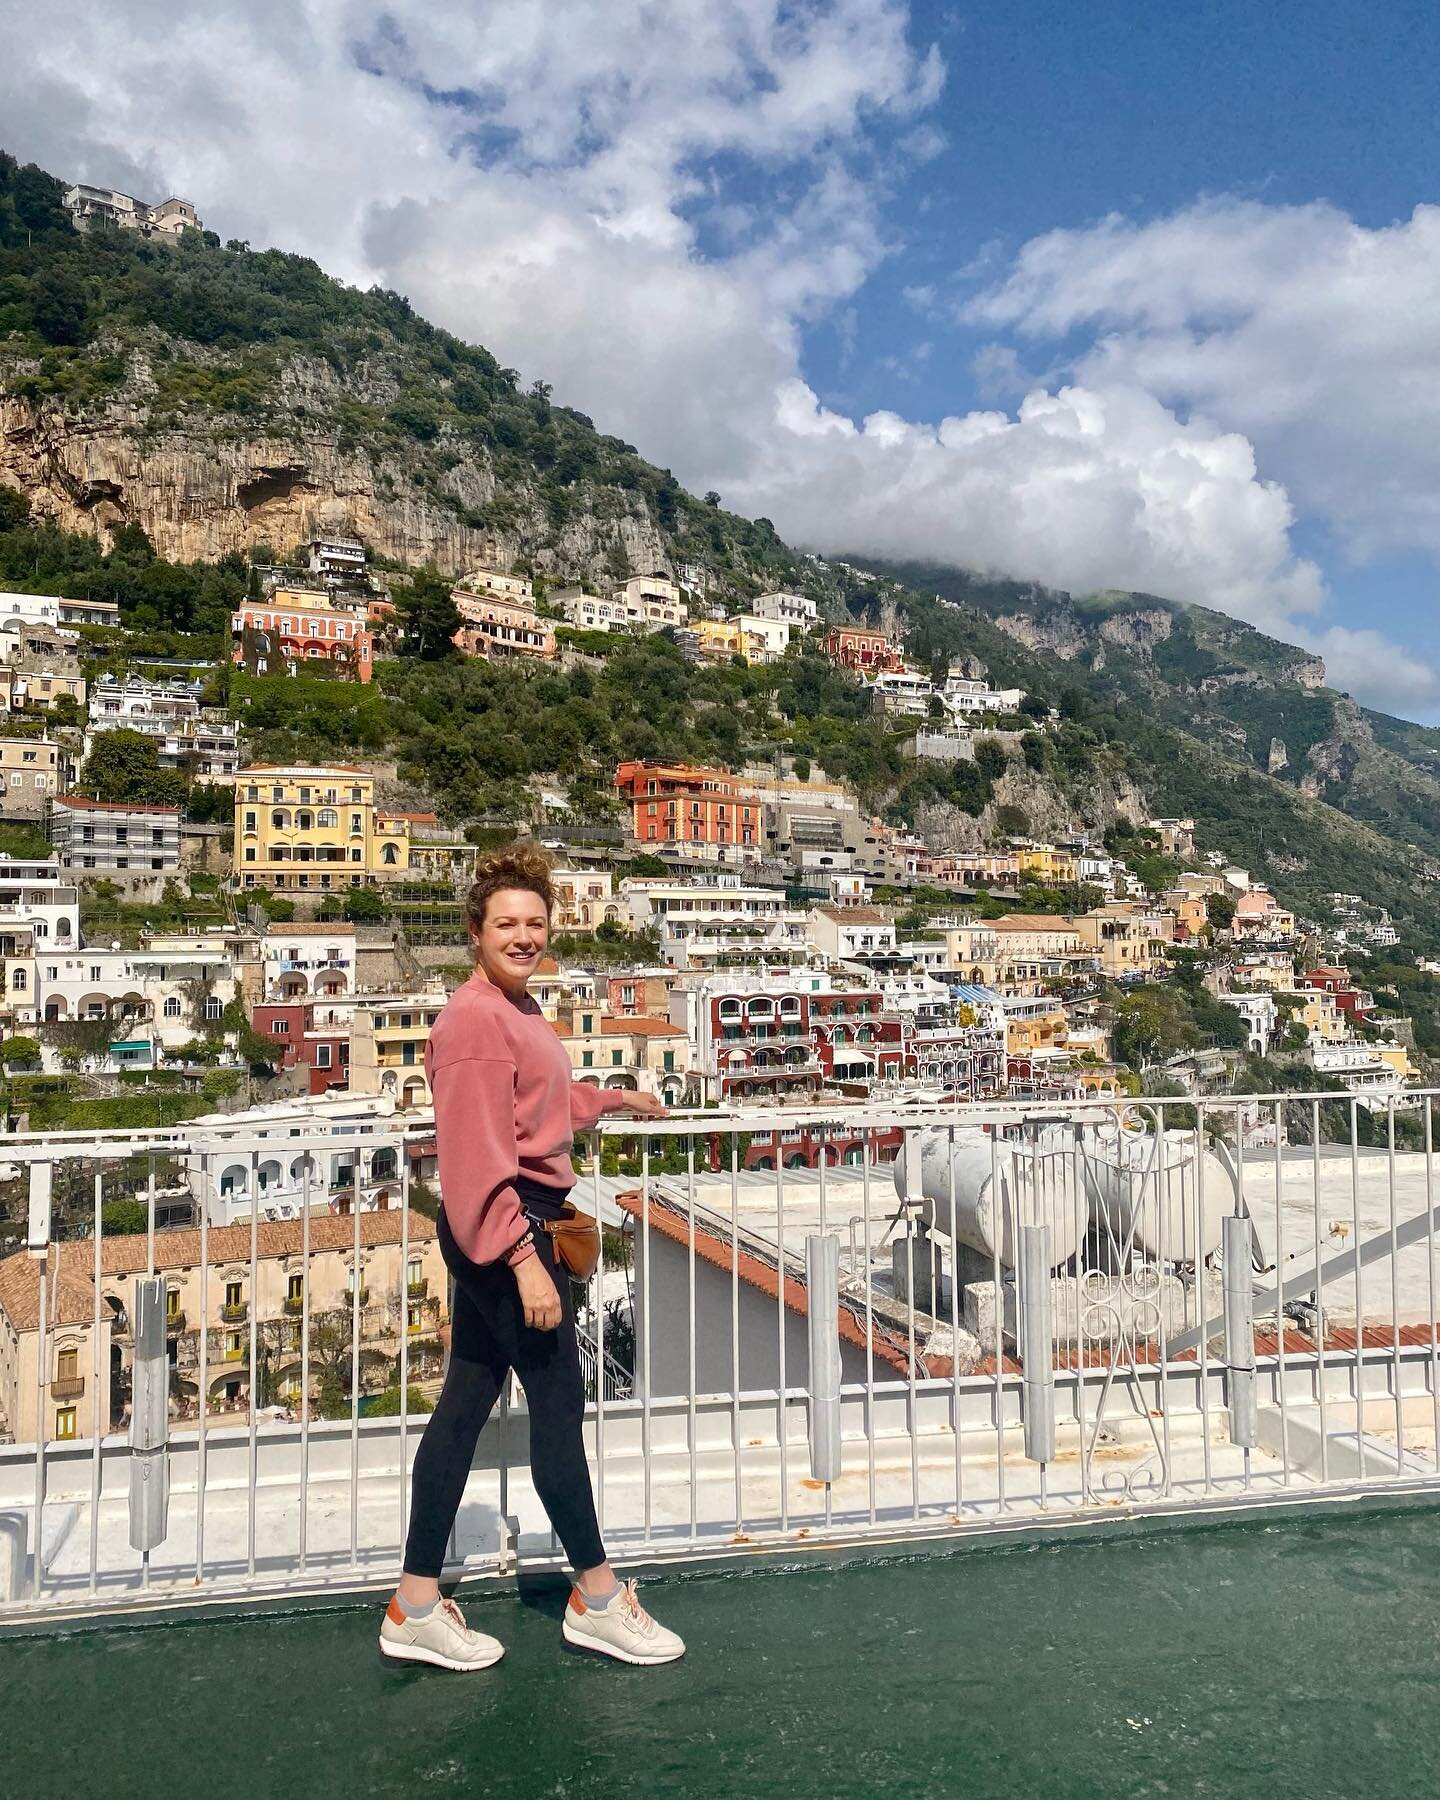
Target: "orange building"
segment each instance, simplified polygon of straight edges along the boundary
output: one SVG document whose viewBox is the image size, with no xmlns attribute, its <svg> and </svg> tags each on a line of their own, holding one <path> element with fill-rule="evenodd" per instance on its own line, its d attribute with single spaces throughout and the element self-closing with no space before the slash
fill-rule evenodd
<svg viewBox="0 0 1440 1800">
<path fill-rule="evenodd" d="M 850 626 L 836 626 L 830 629 L 824 640 L 824 652 L 829 659 L 843 667 L 866 673 L 899 672 L 904 668 L 903 656 L 891 644 L 883 631 L 866 627 Z"/>
<path fill-rule="evenodd" d="M 521 656 L 552 660 L 556 657 L 556 639 L 550 621 L 539 618 L 531 601 L 505 599 L 487 593 L 479 594 L 457 588 L 451 596 L 463 622 L 452 642 L 465 654 L 478 657 Z"/>
<path fill-rule="evenodd" d="M 616 770 L 616 788 L 629 800 L 632 811 L 632 835 L 643 843 L 681 843 L 728 847 L 758 846 L 762 830 L 762 805 L 758 799 L 741 795 L 733 778 L 723 771 L 698 767 L 627 761 Z"/>
<path fill-rule="evenodd" d="M 372 678 L 373 634 L 357 615 L 335 609 L 320 596 L 299 591 L 278 589 L 266 601 L 246 601 L 232 616 L 232 661 L 257 675 L 300 674 L 322 664 L 367 684 Z"/>
</svg>

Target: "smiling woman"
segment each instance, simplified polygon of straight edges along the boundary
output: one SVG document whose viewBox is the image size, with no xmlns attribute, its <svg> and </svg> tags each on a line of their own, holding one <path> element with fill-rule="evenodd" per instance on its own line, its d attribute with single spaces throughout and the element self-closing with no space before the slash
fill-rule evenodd
<svg viewBox="0 0 1440 1800">
<path fill-rule="evenodd" d="M 560 1271 L 551 1228 L 567 1217 L 573 1135 L 611 1111 L 653 1116 L 663 1110 L 656 1096 L 577 1085 L 557 1033 L 525 989 L 547 946 L 553 895 L 548 858 L 534 845 L 513 845 L 481 859 L 466 908 L 476 970 L 441 1012 L 426 1048 L 426 1070 L 434 1098 L 442 1209 L 438 1222 L 439 1246 L 456 1284 L 451 1356 L 443 1389 L 415 1458 L 411 1517 L 402 1580 L 381 1628 L 382 1653 L 460 1671 L 485 1668 L 503 1653 L 496 1640 L 469 1630 L 457 1606 L 439 1598 L 438 1579 L 479 1434 L 513 1368 L 525 1389 L 530 1416 L 532 1480 L 578 1577 L 563 1629 L 567 1639 L 629 1663 L 666 1662 L 684 1653 L 682 1641 L 656 1624 L 610 1570 L 599 1534 L 582 1434 L 585 1400 L 568 1275 Z"/>
</svg>

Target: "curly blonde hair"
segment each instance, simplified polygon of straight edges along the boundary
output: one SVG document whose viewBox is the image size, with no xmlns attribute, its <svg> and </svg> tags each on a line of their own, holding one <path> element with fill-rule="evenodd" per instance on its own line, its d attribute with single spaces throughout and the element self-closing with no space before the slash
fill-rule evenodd
<svg viewBox="0 0 1440 1800">
<path fill-rule="evenodd" d="M 551 878 L 552 862 L 548 855 L 533 842 L 521 840 L 482 856 L 477 863 L 475 880 L 468 893 L 465 907 L 467 922 L 472 932 L 478 934 L 483 925 L 487 904 L 492 895 L 504 889 L 530 891 L 542 900 L 548 917 L 553 911 L 555 895 Z"/>
</svg>

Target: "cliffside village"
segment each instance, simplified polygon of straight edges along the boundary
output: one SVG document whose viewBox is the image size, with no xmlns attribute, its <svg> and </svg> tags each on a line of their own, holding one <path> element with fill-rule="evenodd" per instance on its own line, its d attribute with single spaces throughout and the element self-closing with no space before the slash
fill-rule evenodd
<svg viewBox="0 0 1440 1800">
<path fill-rule="evenodd" d="M 265 1304 L 265 1329 L 290 1342 L 303 1214 L 312 1212 L 315 1304 L 344 1307 L 360 1281 L 377 1309 L 365 1338 L 384 1347 L 411 1333 L 420 1370 L 441 1354 L 432 1332 L 443 1278 L 430 1220 L 405 1212 L 397 1152 L 346 1149 L 343 1132 L 382 1117 L 404 1123 L 411 1179 L 435 1182 L 424 1043 L 466 961 L 460 902 L 478 851 L 462 832 L 390 799 L 391 765 L 269 766 L 246 759 L 243 716 L 205 705 L 199 675 L 135 655 L 125 675 L 89 675 L 79 627 L 120 623 L 106 602 L 0 593 L 0 741 L 0 819 L 31 824 L 49 840 L 49 854 L 0 855 L 0 1063 L 129 1093 L 156 1072 L 197 1092 L 216 1065 L 246 1072 L 256 1060 L 240 1026 L 274 1045 L 260 1098 L 245 1079 L 217 1116 L 275 1140 L 273 1155 L 187 1157 L 161 1199 L 171 1318 L 187 1368 L 211 1332 L 215 1404 L 245 1404 L 248 1306 Z M 1069 1099 L 1134 1092 L 1137 1072 L 1114 1061 L 1114 992 L 1169 980 L 1177 950 L 1204 951 L 1204 988 L 1239 1015 L 1249 1052 L 1282 1058 L 1376 1110 L 1419 1103 L 1405 1020 L 1377 1021 L 1363 965 L 1397 938 L 1386 916 L 1356 895 L 1331 896 L 1339 926 L 1297 919 L 1260 880 L 1200 844 L 1187 818 L 1139 821 L 1176 878 L 1158 893 L 1085 830 L 946 852 L 865 813 L 851 793 L 813 770 L 622 762 L 612 774 L 618 823 L 587 827 L 570 822 L 563 794 L 544 795 L 559 902 L 553 928 L 591 950 L 546 961 L 533 989 L 582 1082 L 655 1093 L 670 1107 L 758 1108 L 746 1130 L 745 1168 L 782 1170 L 893 1160 L 902 1133 L 832 1122 L 867 1100 Z M 633 577 L 603 596 L 478 569 L 455 588 L 458 650 L 497 662 L 585 658 L 573 634 L 670 631 L 692 659 L 773 663 L 802 635 L 860 681 L 876 711 L 914 722 L 913 756 L 972 759 L 979 740 L 1051 728 L 1054 718 L 974 665 L 922 672 L 881 629 L 824 624 L 805 595 L 767 592 L 736 616 L 696 599 L 695 571 Z M 233 665 L 261 677 L 325 667 L 336 679 L 367 682 L 398 626 L 393 590 L 370 573 L 358 542 L 317 538 L 301 567 L 271 570 L 232 620 Z M 75 785 L 97 739 L 120 728 L 152 740 L 161 765 L 233 790 L 233 834 L 164 806 L 100 802 Z M 0 1261 L 0 1407 L 11 1435 L 32 1433 L 38 1265 L 20 1251 Z M 203 879 L 223 903 L 223 922 L 111 937 L 95 894 L 155 905 Z M 1240 1048 L 1203 1043 L 1146 1072 L 1191 1095 L 1227 1092 Z M 87 1435 L 84 1375 L 62 1368 L 51 1386 L 56 1437 Z M 1085 892 L 1075 911 L 990 913 L 981 895 L 1023 906 L 1026 884 Z M 85 1244 L 57 1252 L 78 1328 L 95 1302 Z M 411 905 L 404 924 L 351 920 L 347 896 L 366 887 Z M 204 1216 L 212 1262 L 234 1255 L 235 1273 L 193 1294 L 194 1225 Z M 106 1238 L 106 1291 L 120 1296 L 145 1239 Z M 328 1157 L 292 1156 L 283 1140 L 312 1125 L 339 1134 Z M 250 1219 L 259 1218 L 266 1294 L 248 1293 Z M 945 889 L 954 904 L 917 914 L 914 889 Z M 355 1268 L 348 1222 L 363 1213 L 362 1266 Z M 294 918 L 272 919 L 258 894 L 287 900 Z M 824 1132 L 804 1122 L 805 1104 L 828 1108 Z"/>
</svg>

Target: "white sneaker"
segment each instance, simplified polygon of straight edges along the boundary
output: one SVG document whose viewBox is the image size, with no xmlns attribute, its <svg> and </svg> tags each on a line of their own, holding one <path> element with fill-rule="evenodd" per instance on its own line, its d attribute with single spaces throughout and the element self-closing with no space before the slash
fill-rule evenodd
<svg viewBox="0 0 1440 1800">
<path fill-rule="evenodd" d="M 634 1580 L 623 1583 L 620 1593 L 603 1610 L 587 1606 L 577 1586 L 573 1589 L 563 1617 L 562 1633 L 566 1642 L 633 1664 L 656 1664 L 670 1662 L 684 1656 L 686 1645 L 678 1635 L 660 1625 L 638 1602 Z"/>
<path fill-rule="evenodd" d="M 504 1655 L 504 1647 L 498 1640 L 469 1628 L 457 1603 L 442 1597 L 428 1614 L 419 1618 L 405 1615 L 396 1599 L 392 1597 L 381 1626 L 379 1645 L 382 1654 L 393 1659 L 431 1664 L 452 1671 L 466 1672 L 490 1667 Z"/>
</svg>

